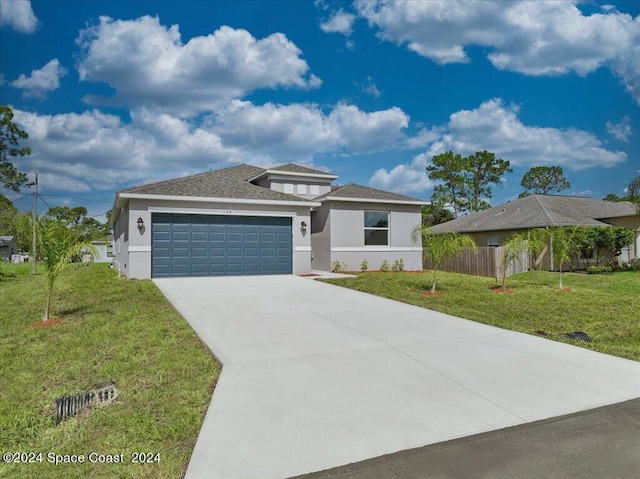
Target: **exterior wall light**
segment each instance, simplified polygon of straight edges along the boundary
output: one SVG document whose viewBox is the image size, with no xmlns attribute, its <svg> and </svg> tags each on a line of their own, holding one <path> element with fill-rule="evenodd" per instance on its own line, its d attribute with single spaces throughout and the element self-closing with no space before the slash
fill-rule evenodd
<svg viewBox="0 0 640 479">
<path fill-rule="evenodd" d="M 137 221 L 137 226 L 139 230 L 143 230 L 142 229 L 144 226 L 144 222 L 142 218 L 140 216 Z"/>
<path fill-rule="evenodd" d="M 307 231 L 307 223 L 304 221 L 302 221 L 301 224 L 301 231 L 304 235 Z"/>
</svg>

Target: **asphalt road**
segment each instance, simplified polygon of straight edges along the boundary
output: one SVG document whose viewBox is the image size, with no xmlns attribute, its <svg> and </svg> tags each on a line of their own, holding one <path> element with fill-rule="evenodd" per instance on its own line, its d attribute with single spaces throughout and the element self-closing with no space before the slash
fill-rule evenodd
<svg viewBox="0 0 640 479">
<path fill-rule="evenodd" d="M 400 452 L 320 472 L 299 476 L 295 479 L 422 479 L 426 478 L 521 479 L 636 479 L 640 477 L 640 398 L 614 405 L 458 439 Z"/>
</svg>

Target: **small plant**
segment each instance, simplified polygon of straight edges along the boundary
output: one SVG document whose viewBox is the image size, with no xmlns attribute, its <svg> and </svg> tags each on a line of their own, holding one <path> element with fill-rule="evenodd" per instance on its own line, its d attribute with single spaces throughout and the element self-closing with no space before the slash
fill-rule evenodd
<svg viewBox="0 0 640 479">
<path fill-rule="evenodd" d="M 391 268 L 392 271 L 395 272 L 400 272 L 404 270 L 404 262 L 402 258 L 398 260 L 395 260 Z"/>
<path fill-rule="evenodd" d="M 590 274 L 601 274 L 612 273 L 614 269 L 610 266 L 591 266 L 587 268 L 587 273 Z"/>
<path fill-rule="evenodd" d="M 385 259 L 382 263 L 380 267 L 380 271 L 383 272 L 387 272 L 391 269 L 390 268 L 388 261 Z"/>
<path fill-rule="evenodd" d="M 337 273 L 341 273 L 345 271 L 346 267 L 346 263 L 337 261 L 332 262 L 332 272 Z"/>
<path fill-rule="evenodd" d="M 360 271 L 364 273 L 365 272 L 368 270 L 368 262 L 366 258 L 363 258 L 363 259 L 360 266 Z"/>
</svg>

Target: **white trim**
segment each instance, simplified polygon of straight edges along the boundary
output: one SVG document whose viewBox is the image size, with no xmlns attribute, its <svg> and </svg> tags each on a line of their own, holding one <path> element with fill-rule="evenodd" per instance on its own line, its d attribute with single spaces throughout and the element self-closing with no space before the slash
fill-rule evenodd
<svg viewBox="0 0 640 479">
<path fill-rule="evenodd" d="M 119 193 L 119 199 L 135 199 L 160 200 L 199 202 L 233 204 L 277 205 L 275 206 L 305 206 L 310 208 L 316 206 L 320 206 L 320 202 L 304 201 L 267 200 L 227 198 L 188 196 L 157 195 L 129 193 Z"/>
<path fill-rule="evenodd" d="M 431 202 L 417 201 L 388 200 L 377 199 L 361 198 L 333 197 L 330 196 L 320 199 L 320 201 L 340 201 L 347 202 L 370 203 L 392 204 L 411 205 L 422 206 L 429 205 Z"/>
<path fill-rule="evenodd" d="M 221 209 L 180 208 L 164 207 L 155 207 L 151 206 L 146 210 L 152 213 L 163 213 L 186 214 L 211 215 L 228 216 L 253 216 L 276 217 L 295 217 L 298 215 L 294 212 L 264 211 Z"/>
<path fill-rule="evenodd" d="M 288 171 L 276 170 L 267 170 L 254 177 L 247 180 L 248 182 L 252 182 L 257 180 L 265 176 L 274 176 L 278 175 L 299 177 L 316 178 L 329 179 L 333 180 L 338 178 L 338 176 L 330 174 L 310 173 L 292 172 Z"/>
<path fill-rule="evenodd" d="M 148 246 L 129 246 L 128 248 L 128 252 L 151 252 L 151 247 L 150 245 Z"/>
<path fill-rule="evenodd" d="M 366 246 L 362 247 L 332 247 L 330 252 L 421 252 L 423 248 L 419 247 L 402 247 L 380 246 Z"/>
<path fill-rule="evenodd" d="M 311 252 L 312 250 L 311 246 L 295 246 L 294 249 L 295 252 Z"/>
</svg>

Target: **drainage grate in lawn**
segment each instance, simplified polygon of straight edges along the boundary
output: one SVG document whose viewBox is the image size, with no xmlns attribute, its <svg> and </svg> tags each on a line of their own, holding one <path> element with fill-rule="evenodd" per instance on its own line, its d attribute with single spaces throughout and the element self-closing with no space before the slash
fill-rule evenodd
<svg viewBox="0 0 640 479">
<path fill-rule="evenodd" d="M 56 399 L 56 415 L 55 420 L 57 425 L 64 419 L 75 416 L 83 409 L 94 404 L 104 404 L 112 402 L 117 398 L 118 394 L 115 384 L 110 384 L 94 391 L 90 391 L 73 395 L 60 397 Z"/>
</svg>

